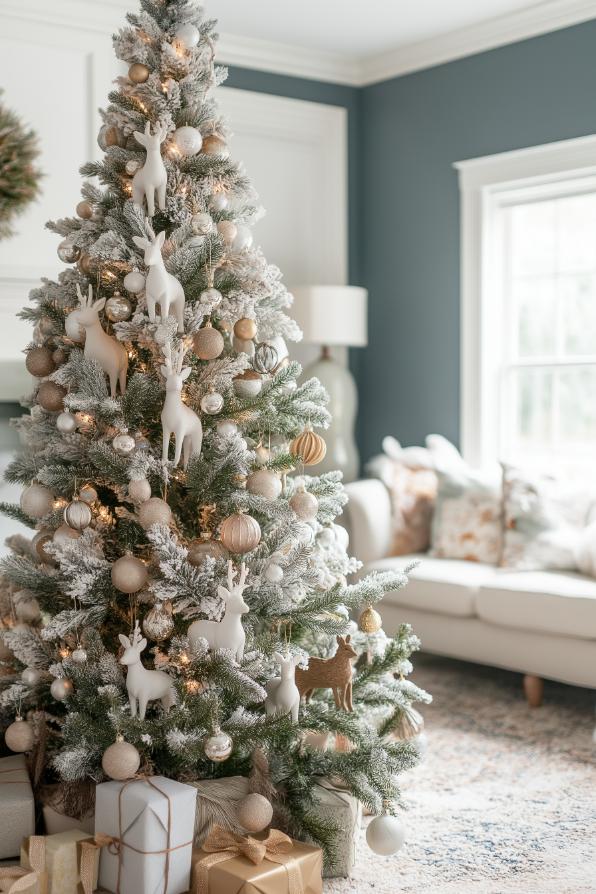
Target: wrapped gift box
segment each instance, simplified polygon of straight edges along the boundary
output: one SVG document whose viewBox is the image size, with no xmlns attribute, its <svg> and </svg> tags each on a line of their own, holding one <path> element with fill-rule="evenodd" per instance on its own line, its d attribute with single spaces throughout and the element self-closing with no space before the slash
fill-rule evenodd
<svg viewBox="0 0 596 894">
<path fill-rule="evenodd" d="M 143 779 L 136 779 L 124 782 L 110 781 L 96 787 L 95 835 L 110 836 L 118 845 L 101 848 L 99 885 L 111 892 L 117 892 L 120 877 L 119 891 L 129 894 L 181 894 L 189 889 L 192 847 L 197 793 L 195 788 L 160 776 Z"/>
<path fill-rule="evenodd" d="M 22 839 L 35 833 L 35 812 L 33 794 L 30 782 L 25 759 L 22 753 L 0 759 L 0 859 L 19 857 Z"/>
<path fill-rule="evenodd" d="M 45 839 L 41 836 L 31 836 L 22 843 L 21 850 L 21 865 L 0 866 L 0 890 L 9 894 L 13 891 L 17 891 L 21 894 L 47 894 L 48 890 L 47 881 L 47 873 L 45 869 Z"/>
<path fill-rule="evenodd" d="M 354 867 L 356 856 L 356 844 L 362 820 L 362 811 L 360 802 L 347 791 L 334 787 L 326 778 L 321 778 L 314 788 L 316 804 L 313 812 L 322 820 L 332 823 L 339 828 L 333 847 L 334 854 L 332 862 L 326 859 L 324 865 L 323 876 L 328 878 L 341 877 L 349 877 Z"/>
<path fill-rule="evenodd" d="M 266 857 L 257 865 L 243 855 L 232 855 L 208 868 L 206 886 L 200 881 L 204 874 L 199 865 L 205 861 L 209 861 L 214 855 L 201 849 L 194 849 L 192 858 L 193 866 L 192 871 L 191 894 L 294 894 L 296 888 L 291 886 L 289 870 L 283 863 L 274 862 Z M 293 840 L 291 850 L 287 856 L 297 864 L 296 868 L 300 879 L 299 894 L 322 894 L 322 849 Z"/>
<path fill-rule="evenodd" d="M 44 823 L 46 834 L 51 835 L 67 831 L 75 830 L 81 830 L 89 836 L 93 835 L 94 829 L 94 813 L 92 812 L 79 819 L 62 814 L 52 807 L 45 804 L 42 808 Z"/>
<path fill-rule="evenodd" d="M 87 833 L 81 830 L 71 830 L 43 837 L 45 853 L 45 869 L 48 877 L 47 890 L 48 894 L 79 894 L 80 890 L 94 891 L 97 886 L 99 862 L 99 850 Z M 21 850 L 21 866 L 28 869 L 33 868 L 30 851 L 30 838 L 23 843 Z M 88 846 L 83 857 L 84 845 Z M 86 885 L 82 885 L 82 879 L 86 879 Z"/>
</svg>

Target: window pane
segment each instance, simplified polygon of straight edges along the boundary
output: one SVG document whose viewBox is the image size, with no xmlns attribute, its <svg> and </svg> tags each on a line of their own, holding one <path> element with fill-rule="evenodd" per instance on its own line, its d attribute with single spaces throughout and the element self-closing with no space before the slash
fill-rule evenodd
<svg viewBox="0 0 596 894">
<path fill-rule="evenodd" d="M 556 226 L 555 201 L 544 201 L 523 205 L 513 206 L 510 210 L 510 230 L 511 268 L 513 276 L 532 274 L 543 274 L 554 272 L 555 266 Z"/>
<path fill-rule="evenodd" d="M 528 368 L 512 370 L 510 374 L 510 394 L 509 407 L 511 423 L 511 445 L 516 451 L 521 450 L 532 452 L 543 450 L 552 440 L 553 370 Z"/>
<path fill-rule="evenodd" d="M 585 274 L 572 276 L 561 276 L 558 281 L 558 290 L 562 305 L 562 314 L 564 339 L 563 344 L 564 353 L 569 356 L 586 355 L 596 355 L 596 276 Z M 593 235 L 596 236 L 596 229 Z"/>
<path fill-rule="evenodd" d="M 517 311 L 515 315 L 517 332 L 517 343 L 518 357 L 554 355 L 556 351 L 556 302 L 555 283 L 553 277 L 524 277 L 512 281 L 512 300 Z"/>
<path fill-rule="evenodd" d="M 560 272 L 567 272 L 596 271 L 596 193 L 561 198 L 556 202 L 557 222 L 557 267 Z"/>
<path fill-rule="evenodd" d="M 557 425 L 559 445 L 568 452 L 578 449 L 596 446 L 596 367 L 583 367 L 572 369 L 561 369 L 557 371 L 558 411 Z"/>
</svg>

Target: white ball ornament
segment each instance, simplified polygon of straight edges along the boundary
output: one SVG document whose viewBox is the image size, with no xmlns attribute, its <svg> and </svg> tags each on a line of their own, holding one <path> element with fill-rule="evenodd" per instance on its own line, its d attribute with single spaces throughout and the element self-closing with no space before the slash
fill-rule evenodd
<svg viewBox="0 0 596 894">
<path fill-rule="evenodd" d="M 317 541 L 320 545 L 324 547 L 328 547 L 332 545 L 335 541 L 335 535 L 331 528 L 325 527 L 320 530 L 316 536 Z"/>
<path fill-rule="evenodd" d="M 84 664 L 87 660 L 87 653 L 85 649 L 81 646 L 77 646 L 73 651 L 71 657 L 72 661 L 77 664 Z"/>
<path fill-rule="evenodd" d="M 200 32 L 192 23 L 187 23 L 180 26 L 175 33 L 174 39 L 177 46 L 184 50 L 192 49 L 198 45 L 200 38 Z"/>
<path fill-rule="evenodd" d="M 118 434 L 112 441 L 112 447 L 118 455 L 125 457 L 130 455 L 136 446 L 134 437 L 128 434 Z"/>
<path fill-rule="evenodd" d="M 27 667 L 22 671 L 21 676 L 22 682 L 31 687 L 37 685 L 41 679 L 41 675 L 40 671 L 36 668 L 31 667 Z"/>
<path fill-rule="evenodd" d="M 218 434 L 223 437 L 232 437 L 233 435 L 238 433 L 238 426 L 233 420 L 229 420 L 225 419 L 227 420 L 222 420 L 217 423 L 216 428 Z"/>
<path fill-rule="evenodd" d="M 177 128 L 173 136 L 173 140 L 174 144 L 182 156 L 189 157 L 196 155 L 201 150 L 202 144 L 202 137 L 198 129 L 190 126 L 184 126 Z"/>
<path fill-rule="evenodd" d="M 145 502 L 151 498 L 151 486 L 149 482 L 146 478 L 132 480 L 128 486 L 128 495 L 134 503 L 141 503 Z"/>
<path fill-rule="evenodd" d="M 69 543 L 80 538 L 80 532 L 72 528 L 65 523 L 57 528 L 53 536 L 53 543 L 59 546 L 64 546 Z"/>
<path fill-rule="evenodd" d="M 133 294 L 138 294 L 144 290 L 146 281 L 145 276 L 135 269 L 125 276 L 123 282 L 124 288 L 129 292 Z"/>
<path fill-rule="evenodd" d="M 125 167 L 126 172 L 129 176 L 133 176 L 140 168 L 142 163 L 135 159 L 131 159 L 126 162 Z"/>
<path fill-rule="evenodd" d="M 33 483 L 23 491 L 20 498 L 20 507 L 24 513 L 32 518 L 40 519 L 53 510 L 54 496 L 50 490 L 41 484 Z"/>
<path fill-rule="evenodd" d="M 77 430 L 77 422 L 75 417 L 72 413 L 65 411 L 59 414 L 56 420 L 56 426 L 58 431 L 64 434 L 70 434 Z"/>
<path fill-rule="evenodd" d="M 279 584 L 283 579 L 284 573 L 282 567 L 273 562 L 272 561 L 266 568 L 264 574 L 265 577 L 268 582 L 274 584 Z"/>
<path fill-rule="evenodd" d="M 216 415 L 223 409 L 224 403 L 224 397 L 219 393 L 214 390 L 210 390 L 201 400 L 200 404 L 202 411 L 209 415 Z"/>
<path fill-rule="evenodd" d="M 204 750 L 208 759 L 214 762 L 219 763 L 228 759 L 231 754 L 233 747 L 233 742 L 230 736 L 216 727 L 214 734 L 205 741 Z"/>
<path fill-rule="evenodd" d="M 237 817 L 240 824 L 248 833 L 256 833 L 262 831 L 271 824 L 273 813 L 273 807 L 267 798 L 260 794 L 256 793 L 251 793 L 241 800 L 237 809 Z"/>
<path fill-rule="evenodd" d="M 279 476 L 272 471 L 267 469 L 258 469 L 250 474 L 245 485 L 250 494 L 261 496 L 269 500 L 275 500 L 280 496 L 282 489 L 282 485 Z"/>
<path fill-rule="evenodd" d="M 122 736 L 118 735 L 116 741 L 105 750 L 102 759 L 102 767 L 106 775 L 115 780 L 120 781 L 124 781 L 133 777 L 139 769 L 140 763 L 140 755 L 135 746 L 129 743 L 125 742 Z"/>
<path fill-rule="evenodd" d="M 224 192 L 218 192 L 213 195 L 210 200 L 209 204 L 211 209 L 216 212 L 222 212 L 226 210 L 229 202 L 228 198 Z"/>
<path fill-rule="evenodd" d="M 115 588 L 124 593 L 129 594 L 135 593 L 141 589 L 146 584 L 148 577 L 147 569 L 145 565 L 141 560 L 134 556 L 128 554 L 121 557 L 114 562 L 111 569 L 111 579 Z"/>
<path fill-rule="evenodd" d="M 170 507 L 167 502 L 157 497 L 153 497 L 140 504 L 138 511 L 139 524 L 146 530 L 156 524 L 167 526 L 172 522 L 172 512 Z"/>
<path fill-rule="evenodd" d="M 315 519 L 318 511 L 318 500 L 314 495 L 304 490 L 298 490 L 291 498 L 289 502 L 290 506 L 299 518 L 304 521 L 311 521 Z"/>
<path fill-rule="evenodd" d="M 80 315 L 81 311 L 79 309 L 75 309 L 68 314 L 65 319 L 65 333 L 70 340 L 76 343 L 83 343 L 85 340 L 85 331 L 82 326 L 80 320 Z"/>
<path fill-rule="evenodd" d="M 233 250 L 238 252 L 246 250 L 252 247 L 253 243 L 253 234 L 251 228 L 244 224 L 237 224 L 235 237 L 232 244 Z"/>
<path fill-rule="evenodd" d="M 395 817 L 384 814 L 373 819 L 368 826 L 366 832 L 366 837 L 367 843 L 371 850 L 375 853 L 382 856 L 389 856 L 394 854 L 401 849 L 405 840 L 405 831 L 401 822 Z"/>
<path fill-rule="evenodd" d="M 38 620 L 41 615 L 40 605 L 35 597 L 17 602 L 19 603 L 15 605 L 15 613 L 18 620 L 26 623 L 30 623 Z"/>
<path fill-rule="evenodd" d="M 50 692 L 53 698 L 59 701 L 66 701 L 67 699 L 72 693 L 74 689 L 72 681 L 66 678 L 55 678 L 50 687 Z"/>
<path fill-rule="evenodd" d="M 77 531 L 82 531 L 90 525 L 93 517 L 90 509 L 86 502 L 75 498 L 71 502 L 64 510 L 64 522 L 70 527 Z"/>
<path fill-rule="evenodd" d="M 18 715 L 14 722 L 5 730 L 5 745 L 12 751 L 16 753 L 24 753 L 29 751 L 33 748 L 34 740 L 34 736 L 33 729 L 29 722 Z"/>
</svg>

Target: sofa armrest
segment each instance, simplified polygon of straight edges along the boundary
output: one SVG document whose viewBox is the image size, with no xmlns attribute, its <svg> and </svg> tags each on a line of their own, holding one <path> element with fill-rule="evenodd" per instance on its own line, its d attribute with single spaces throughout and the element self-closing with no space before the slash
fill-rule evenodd
<svg viewBox="0 0 596 894">
<path fill-rule="evenodd" d="M 349 499 L 343 515 L 342 522 L 347 529 L 350 536 L 350 553 L 365 564 L 384 558 L 388 554 L 392 534 L 391 517 L 391 505 L 389 493 L 385 485 L 379 479 L 365 479 L 346 484 L 346 492 Z"/>
</svg>

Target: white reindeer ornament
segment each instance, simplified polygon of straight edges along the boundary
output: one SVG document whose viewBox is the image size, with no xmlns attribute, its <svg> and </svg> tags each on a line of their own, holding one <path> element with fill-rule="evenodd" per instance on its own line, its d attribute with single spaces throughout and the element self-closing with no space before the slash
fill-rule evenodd
<svg viewBox="0 0 596 894">
<path fill-rule="evenodd" d="M 153 217 L 155 210 L 155 199 L 156 193 L 158 206 L 161 211 L 165 211 L 165 204 L 167 181 L 167 172 L 161 154 L 161 145 L 167 136 L 167 126 L 157 123 L 155 134 L 151 134 L 151 123 L 147 121 L 144 133 L 134 131 L 135 140 L 146 148 L 146 158 L 145 163 L 134 176 L 132 182 L 132 190 L 133 202 L 142 208 L 144 198 L 146 198 L 149 217 Z"/>
<path fill-rule="evenodd" d="M 183 382 L 188 378 L 192 368 L 183 366 L 185 352 L 183 346 L 173 353 L 169 343 L 164 346 L 165 363 L 160 368 L 166 380 L 166 396 L 161 416 L 163 440 L 162 462 L 168 462 L 170 440 L 173 433 L 175 438 L 175 447 L 174 466 L 178 465 L 183 454 L 183 469 L 187 468 L 191 456 L 200 454 L 203 434 L 201 420 L 194 411 L 184 404 L 181 395 Z"/>
<path fill-rule="evenodd" d="M 161 231 L 152 239 L 136 236 L 132 239 L 138 247 L 144 250 L 144 260 L 149 269 L 145 285 L 145 295 L 150 322 L 155 322 L 156 316 L 156 305 L 159 304 L 162 319 L 167 318 L 171 314 L 176 318 L 178 325 L 178 334 L 184 334 L 184 317 L 185 297 L 183 288 L 178 279 L 167 271 L 164 262 L 161 251 L 165 241 L 165 231 Z"/>
<path fill-rule="evenodd" d="M 274 653 L 274 659 L 280 666 L 281 676 L 273 678 L 266 684 L 267 696 L 265 703 L 265 708 L 267 715 L 276 713 L 291 714 L 292 722 L 297 723 L 298 719 L 300 702 L 300 694 L 295 681 L 295 670 L 301 659 L 295 655 L 288 655 L 284 656 L 279 653 Z"/>
<path fill-rule="evenodd" d="M 231 559 L 228 563 L 228 587 L 218 586 L 218 596 L 225 602 L 225 613 L 221 621 L 199 620 L 192 623 L 188 631 L 188 635 L 191 645 L 194 649 L 201 638 L 206 639 L 212 651 L 225 649 L 234 653 L 237 662 L 241 662 L 244 654 L 245 640 L 245 633 L 241 621 L 241 616 L 249 611 L 249 607 L 243 599 L 242 595 L 246 585 L 247 568 L 242 562 L 238 583 L 234 583 L 235 573 Z"/>
<path fill-rule="evenodd" d="M 176 701 L 172 678 L 165 671 L 149 670 L 142 665 L 140 655 L 147 645 L 147 640 L 143 638 L 137 621 L 133 632 L 130 638 L 120 634 L 119 639 L 125 650 L 119 662 L 128 667 L 126 682 L 132 718 L 138 716 L 141 721 L 145 719 L 146 709 L 149 701 L 160 699 L 166 714 Z"/>
<path fill-rule="evenodd" d="M 106 299 L 102 298 L 94 302 L 92 285 L 89 285 L 87 297 L 83 295 L 77 283 L 77 292 L 80 308 L 77 312 L 77 320 L 79 324 L 86 332 L 84 352 L 85 358 L 95 360 L 109 377 L 111 397 L 115 397 L 117 384 L 119 383 L 121 395 L 125 393 L 128 364 L 128 355 L 124 346 L 115 338 L 105 333 L 99 319 L 99 312 L 105 307 Z"/>
</svg>

